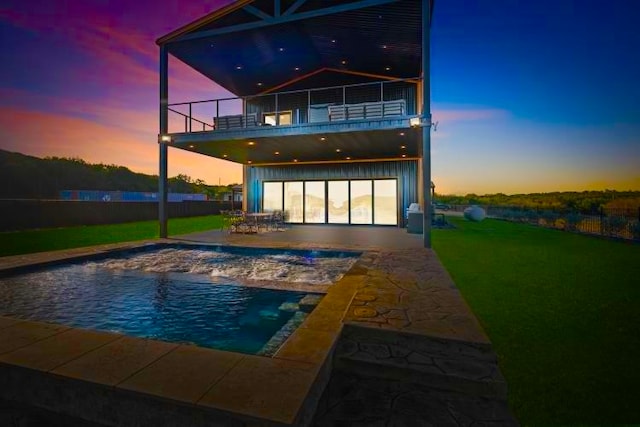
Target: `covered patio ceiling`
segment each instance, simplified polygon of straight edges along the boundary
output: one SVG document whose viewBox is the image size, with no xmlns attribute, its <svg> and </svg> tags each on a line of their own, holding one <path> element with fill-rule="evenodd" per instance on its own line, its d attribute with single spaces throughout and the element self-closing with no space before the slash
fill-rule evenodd
<svg viewBox="0 0 640 427">
<path fill-rule="evenodd" d="M 420 154 L 422 132 L 420 128 L 372 130 L 356 132 L 278 136 L 250 138 L 207 140 L 207 133 L 175 134 L 176 141 L 170 146 L 246 165 L 254 165 L 356 161 L 400 160 L 418 158 Z"/>
<path fill-rule="evenodd" d="M 421 71 L 421 18 L 422 0 L 240 0 L 159 39 L 158 44 L 167 46 L 168 52 L 234 94 L 244 96 L 267 92 L 290 82 L 298 82 L 323 70 L 339 71 L 351 76 L 358 75 L 364 78 L 410 78 L 419 76 Z"/>
</svg>

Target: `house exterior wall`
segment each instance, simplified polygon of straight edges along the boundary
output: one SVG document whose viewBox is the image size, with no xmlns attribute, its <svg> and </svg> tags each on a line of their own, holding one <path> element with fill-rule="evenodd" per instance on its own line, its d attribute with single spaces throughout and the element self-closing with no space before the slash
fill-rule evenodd
<svg viewBox="0 0 640 427">
<path fill-rule="evenodd" d="M 262 203 L 263 182 L 268 181 L 322 180 L 357 179 L 370 179 L 393 178 L 398 179 L 398 219 L 404 218 L 404 211 L 412 203 L 417 202 L 419 198 L 418 189 L 418 160 L 407 160 L 405 161 L 390 161 L 368 162 L 298 165 L 258 166 L 244 166 L 245 176 L 244 186 L 246 197 L 244 201 L 248 210 L 256 212 L 261 210 Z"/>
</svg>

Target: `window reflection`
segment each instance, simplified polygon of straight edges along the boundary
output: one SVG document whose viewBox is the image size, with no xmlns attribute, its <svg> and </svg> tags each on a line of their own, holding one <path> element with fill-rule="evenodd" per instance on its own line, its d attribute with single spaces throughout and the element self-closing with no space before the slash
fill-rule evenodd
<svg viewBox="0 0 640 427">
<path fill-rule="evenodd" d="M 284 182 L 284 209 L 288 217 L 288 221 L 294 223 L 303 223 L 303 181 Z"/>
<path fill-rule="evenodd" d="M 388 179 L 384 180 L 374 180 L 374 195 L 373 199 L 374 203 L 374 224 L 381 225 L 397 225 L 397 184 L 395 179 Z"/>
<path fill-rule="evenodd" d="M 372 182 L 369 180 L 359 180 L 357 181 L 351 181 L 350 185 L 351 217 L 351 224 L 372 224 Z"/>
<path fill-rule="evenodd" d="M 328 181 L 328 199 L 327 203 L 328 215 L 328 222 L 336 224 L 349 224 L 349 185 L 348 181 Z"/>
<path fill-rule="evenodd" d="M 304 221 L 306 223 L 325 223 L 325 181 L 307 181 L 304 183 L 305 187 L 305 203 L 304 208 L 305 212 Z"/>
</svg>

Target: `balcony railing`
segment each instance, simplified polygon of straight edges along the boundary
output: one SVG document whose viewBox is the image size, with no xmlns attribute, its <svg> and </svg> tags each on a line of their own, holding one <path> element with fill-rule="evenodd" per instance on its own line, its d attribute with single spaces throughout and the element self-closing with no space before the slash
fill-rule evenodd
<svg viewBox="0 0 640 427">
<path fill-rule="evenodd" d="M 347 120 L 385 119 L 397 117 L 415 116 L 420 113 L 417 98 L 419 78 L 411 78 L 300 90 L 271 93 L 244 97 L 234 97 L 169 104 L 168 109 L 170 113 L 170 133 L 234 130 L 262 126 L 293 126 L 306 124 L 343 122 Z"/>
</svg>

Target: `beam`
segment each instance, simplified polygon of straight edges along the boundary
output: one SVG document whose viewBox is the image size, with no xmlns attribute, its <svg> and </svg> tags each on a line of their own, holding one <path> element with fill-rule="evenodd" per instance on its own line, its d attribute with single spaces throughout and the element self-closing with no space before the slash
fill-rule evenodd
<svg viewBox="0 0 640 427">
<path fill-rule="evenodd" d="M 247 5 L 242 9 L 249 13 L 261 19 L 266 20 L 272 19 L 272 16 L 271 16 L 255 7 L 251 5 Z"/>
<path fill-rule="evenodd" d="M 285 16 L 293 14 L 297 9 L 305 3 L 306 3 L 307 0 L 298 0 L 288 8 L 283 14 Z"/>
<path fill-rule="evenodd" d="M 431 144 L 430 140 L 431 128 L 430 95 L 430 6 L 431 0 L 422 0 L 422 82 L 422 113 L 421 117 L 422 127 L 422 188 L 424 204 L 423 209 L 423 244 L 425 248 L 432 248 L 431 237 L 432 213 L 431 208 L 432 203 L 431 190 Z"/>
<path fill-rule="evenodd" d="M 279 17 L 281 14 L 281 1 L 279 0 L 274 0 L 274 17 Z"/>
<path fill-rule="evenodd" d="M 159 202 L 159 234 L 160 238 L 166 238 L 168 235 L 168 193 L 167 189 L 168 185 L 168 151 L 167 142 L 163 140 L 162 136 L 168 134 L 168 50 L 165 44 L 160 47 L 160 59 L 159 64 L 160 84 L 159 93 L 160 103 L 159 107 L 160 111 L 159 120 L 159 187 L 158 191 L 159 197 L 158 204 Z"/>
<path fill-rule="evenodd" d="M 328 7 L 296 14 L 287 14 L 288 11 L 278 17 L 272 17 L 260 21 L 242 24 L 199 32 L 186 34 L 168 42 L 172 43 L 205 38 L 226 34 L 261 28 L 269 26 L 292 22 L 354 10 L 396 2 L 400 0 L 362 0 L 351 3 Z"/>
</svg>

